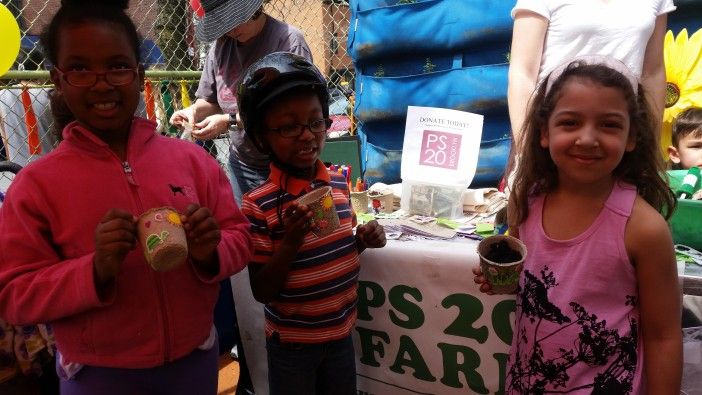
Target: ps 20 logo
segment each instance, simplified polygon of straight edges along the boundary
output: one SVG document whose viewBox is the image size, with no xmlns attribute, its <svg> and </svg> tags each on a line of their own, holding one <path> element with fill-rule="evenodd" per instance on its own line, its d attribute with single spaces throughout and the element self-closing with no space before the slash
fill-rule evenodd
<svg viewBox="0 0 702 395">
<path fill-rule="evenodd" d="M 425 165 L 453 169 L 457 169 L 458 165 L 462 136 L 458 134 L 436 131 L 424 130 L 422 139 L 422 143 L 420 155 L 420 165 Z"/>
</svg>

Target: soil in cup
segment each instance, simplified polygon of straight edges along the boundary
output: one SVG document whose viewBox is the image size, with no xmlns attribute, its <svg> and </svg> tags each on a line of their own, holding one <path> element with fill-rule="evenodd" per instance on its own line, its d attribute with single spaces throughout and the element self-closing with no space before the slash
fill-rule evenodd
<svg viewBox="0 0 702 395">
<path fill-rule="evenodd" d="M 510 247 L 507 241 L 502 240 L 489 246 L 489 250 L 485 256 L 485 258 L 493 262 L 500 264 L 506 264 L 516 262 L 522 259 L 521 254 Z"/>
</svg>

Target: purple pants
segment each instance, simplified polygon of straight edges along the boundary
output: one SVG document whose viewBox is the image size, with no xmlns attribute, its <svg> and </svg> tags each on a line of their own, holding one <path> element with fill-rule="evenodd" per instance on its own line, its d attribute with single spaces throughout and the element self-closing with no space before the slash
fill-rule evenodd
<svg viewBox="0 0 702 395">
<path fill-rule="evenodd" d="M 211 349 L 205 351 L 197 349 L 184 357 L 175 361 L 158 367 L 142 369 L 112 368 L 85 366 L 70 380 L 60 380 L 60 394 L 65 395 L 91 395 L 95 394 L 108 395 L 147 395 L 163 394 L 174 395 L 216 395 L 218 388 L 218 347 L 216 343 Z"/>
</svg>

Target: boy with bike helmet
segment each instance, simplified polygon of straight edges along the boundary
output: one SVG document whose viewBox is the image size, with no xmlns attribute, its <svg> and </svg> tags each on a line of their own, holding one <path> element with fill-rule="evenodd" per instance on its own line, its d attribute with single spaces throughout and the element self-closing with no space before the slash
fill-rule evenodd
<svg viewBox="0 0 702 395">
<path fill-rule="evenodd" d="M 269 384 L 271 394 L 356 394 L 355 359 L 351 333 L 356 317 L 356 293 L 359 268 L 359 253 L 367 247 L 376 248 L 384 246 L 386 241 L 383 229 L 376 221 L 358 227 L 354 236 L 355 215 L 349 205 L 349 190 L 345 179 L 341 175 L 329 172 L 319 158 L 330 122 L 325 78 L 315 66 L 300 56 L 281 52 L 268 55 L 250 66 L 242 78 L 238 90 L 240 113 L 246 132 L 257 147 L 271 156 L 271 172 L 267 182 L 243 196 L 242 210 L 251 222 L 255 253 L 249 265 L 251 287 L 255 298 L 265 305 Z M 312 213 L 309 207 L 295 200 L 314 189 L 331 187 L 332 195 L 328 203 L 334 205 L 339 217 L 339 227 L 328 234 L 319 237 L 310 232 Z"/>
</svg>

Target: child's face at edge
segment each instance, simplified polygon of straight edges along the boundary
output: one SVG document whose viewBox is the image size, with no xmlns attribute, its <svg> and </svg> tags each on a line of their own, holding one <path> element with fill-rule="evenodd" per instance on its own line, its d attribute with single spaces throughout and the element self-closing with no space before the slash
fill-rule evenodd
<svg viewBox="0 0 702 395">
<path fill-rule="evenodd" d="M 309 128 L 305 128 L 299 136 L 292 138 L 283 137 L 277 132 L 269 130 L 264 130 L 264 136 L 270 148 L 279 160 L 286 164 L 302 169 L 313 168 L 323 148 L 326 137 L 326 132 L 320 133 L 312 133 Z M 296 95 L 272 105 L 265 115 L 264 122 L 266 128 L 274 129 L 293 124 L 308 124 L 312 121 L 324 118 L 321 104 L 317 95 L 313 93 L 300 95 Z"/>
<path fill-rule="evenodd" d="M 627 102 L 623 92 L 616 88 L 602 86 L 588 80 L 574 79 L 563 85 L 561 96 L 548 120 L 547 127 L 541 131 L 540 140 L 541 147 L 548 149 L 552 158 L 558 169 L 559 184 L 571 183 L 587 185 L 602 183 L 607 185 L 611 182 L 614 169 L 618 166 L 625 152 L 632 151 L 635 147 L 635 139 L 630 130 L 630 121 Z"/>
<path fill-rule="evenodd" d="M 51 76 L 54 83 L 63 96 L 69 108 L 77 120 L 103 140 L 108 142 L 127 137 L 134 114 L 138 104 L 141 87 L 143 83 L 144 73 L 136 58 L 132 45 L 123 27 L 113 23 L 104 23 L 86 22 L 78 24 L 62 26 L 58 40 L 58 66 L 63 72 L 86 70 L 101 73 L 115 69 L 138 69 L 138 76 L 131 84 L 116 86 L 107 83 L 104 76 L 100 76 L 92 87 L 76 87 L 68 84 L 56 70 L 52 70 Z"/>
<path fill-rule="evenodd" d="M 677 147 L 671 146 L 668 147 L 669 159 L 675 164 L 679 165 L 681 169 L 688 169 L 694 166 L 702 167 L 702 135 L 692 132 L 680 138 L 679 139 Z"/>
</svg>

